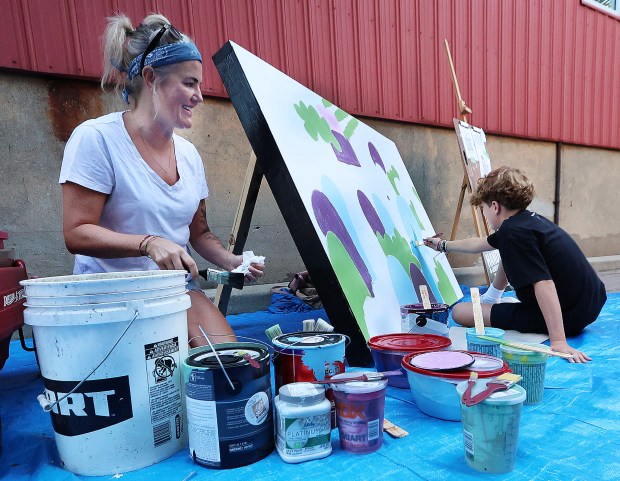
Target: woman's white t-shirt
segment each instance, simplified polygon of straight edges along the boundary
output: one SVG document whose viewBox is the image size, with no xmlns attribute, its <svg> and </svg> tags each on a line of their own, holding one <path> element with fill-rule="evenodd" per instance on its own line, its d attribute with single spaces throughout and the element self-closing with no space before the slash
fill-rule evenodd
<svg viewBox="0 0 620 481">
<path fill-rule="evenodd" d="M 189 227 L 200 201 L 208 196 L 208 191 L 203 164 L 200 155 L 192 143 L 173 133 L 173 137 L 179 180 L 171 187 L 143 160 L 131 139 L 124 125 L 122 112 L 115 112 L 83 123 L 75 129 L 66 145 L 60 175 L 59 183 L 72 182 L 92 190 L 107 194 L 99 225 L 116 232 L 131 234 L 158 235 L 188 249 Z M 75 255 L 74 274 L 114 272 L 129 270 L 149 270 L 158 269 L 157 265 L 147 257 L 133 257 L 105 259 L 81 255 Z"/>
</svg>

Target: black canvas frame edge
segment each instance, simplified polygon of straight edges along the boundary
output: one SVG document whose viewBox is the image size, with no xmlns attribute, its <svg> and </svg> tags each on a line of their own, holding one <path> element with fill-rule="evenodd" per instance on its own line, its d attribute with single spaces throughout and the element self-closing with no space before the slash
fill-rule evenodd
<svg viewBox="0 0 620 481">
<path fill-rule="evenodd" d="M 329 318 L 337 331 L 349 337 L 350 341 L 346 349 L 347 362 L 352 366 L 365 366 L 372 365 L 373 361 L 365 339 L 351 310 L 335 273 L 295 185 L 269 126 L 254 95 L 240 63 L 230 42 L 226 42 L 213 56 L 214 62 L 245 132 L 298 250 L 304 264 L 310 275 Z"/>
</svg>

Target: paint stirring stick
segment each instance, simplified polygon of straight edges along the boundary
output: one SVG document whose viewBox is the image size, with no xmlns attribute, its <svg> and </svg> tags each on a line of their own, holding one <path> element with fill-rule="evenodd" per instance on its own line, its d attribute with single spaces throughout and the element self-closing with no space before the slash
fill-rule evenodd
<svg viewBox="0 0 620 481">
<path fill-rule="evenodd" d="M 475 330 L 476 334 L 484 335 L 485 331 L 482 311 L 480 299 L 479 289 L 474 287 L 475 288 L 471 288 L 471 294 L 473 309 L 474 320 Z"/>
<path fill-rule="evenodd" d="M 384 417 L 383 430 L 386 432 L 393 438 L 401 438 L 407 436 L 409 433 L 403 429 L 395 425 L 386 419 Z"/>
<path fill-rule="evenodd" d="M 429 299 L 428 289 L 426 285 L 420 285 L 419 290 L 420 288 L 420 294 L 422 299 L 423 307 L 426 311 L 431 309 L 430 297 Z"/>
</svg>

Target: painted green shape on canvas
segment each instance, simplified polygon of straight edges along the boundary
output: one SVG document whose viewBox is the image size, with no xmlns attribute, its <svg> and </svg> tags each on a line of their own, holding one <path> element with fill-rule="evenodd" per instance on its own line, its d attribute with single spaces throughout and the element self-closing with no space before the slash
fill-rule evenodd
<svg viewBox="0 0 620 481">
<path fill-rule="evenodd" d="M 371 297 L 370 293 L 363 279 L 344 246 L 334 233 L 330 231 L 326 236 L 327 244 L 327 252 L 333 268 L 338 279 L 346 279 L 346 282 L 339 282 L 342 288 L 351 310 L 366 340 L 369 340 L 369 334 L 365 319 L 364 308 L 365 299 Z"/>
<path fill-rule="evenodd" d="M 437 287 L 440 293 L 444 303 L 450 306 L 456 302 L 459 298 L 457 294 L 452 286 L 449 278 L 442 264 L 436 259 L 434 259 L 435 268 L 435 272 L 437 276 Z"/>
<path fill-rule="evenodd" d="M 326 142 L 331 144 L 340 151 L 342 150 L 340 144 L 332 132 L 329 123 L 322 117 L 319 114 L 313 106 L 307 106 L 301 101 L 294 106 L 297 113 L 304 121 L 304 127 L 305 129 L 313 140 L 317 141 L 319 136 Z"/>
<path fill-rule="evenodd" d="M 402 265 L 405 272 L 409 272 L 409 267 L 412 262 L 422 271 L 422 267 L 416 256 L 412 253 L 410 244 L 407 240 L 403 238 L 397 230 L 394 230 L 394 237 L 387 234 L 384 237 L 377 233 L 377 238 L 386 257 L 389 255 L 393 256 Z"/>
<path fill-rule="evenodd" d="M 409 202 L 409 207 L 412 213 L 415 218 L 418 225 L 421 230 L 425 229 L 424 228 L 424 226 L 419 217 L 415 208 L 415 206 L 413 202 Z"/>
<path fill-rule="evenodd" d="M 355 130 L 359 124 L 359 122 L 356 118 L 352 117 L 350 121 L 347 124 L 343 132 L 343 135 L 348 139 L 350 139 L 353 135 Z"/>
<path fill-rule="evenodd" d="M 393 165 L 387 173 L 388 178 L 394 190 L 397 195 L 401 195 L 400 194 L 396 185 L 395 179 L 400 179 L 400 177 Z"/>
</svg>

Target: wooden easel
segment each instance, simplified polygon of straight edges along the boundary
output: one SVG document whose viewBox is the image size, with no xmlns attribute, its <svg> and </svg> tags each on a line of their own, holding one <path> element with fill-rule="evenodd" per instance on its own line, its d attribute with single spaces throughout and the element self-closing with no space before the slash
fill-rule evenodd
<svg viewBox="0 0 620 481">
<path fill-rule="evenodd" d="M 242 253 L 249 234 L 249 230 L 252 216 L 255 206 L 263 174 L 261 169 L 257 162 L 256 156 L 252 150 L 250 157 L 242 190 L 227 248 L 235 254 L 238 255 Z M 217 288 L 214 303 L 225 317 L 230 299 L 232 287 L 219 284 Z"/>
<path fill-rule="evenodd" d="M 461 120 L 467 123 L 467 115 L 473 112 L 466 104 L 461 95 L 459 86 L 447 39 L 444 43 L 449 64 L 458 108 Z M 450 240 L 454 240 L 456 236 L 466 190 L 470 195 L 473 191 L 465 165 L 465 159 L 462 158 L 461 166 L 462 166 L 464 175 L 459 195 L 456 212 L 450 237 Z M 476 209 L 472 204 L 471 208 L 473 221 L 478 237 L 482 237 L 482 232 L 481 223 L 478 214 L 480 215 L 487 236 L 490 234 L 490 229 L 481 209 Z M 482 256 L 484 270 L 487 283 L 490 284 L 490 278 L 488 268 L 485 261 L 484 256 Z M 465 155 L 463 149 L 460 148 L 461 156 Z"/>
</svg>

